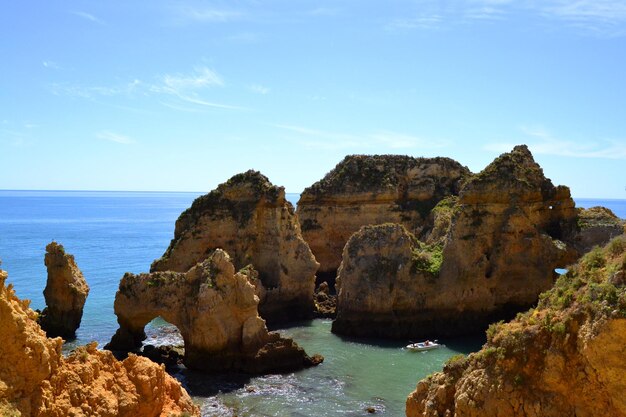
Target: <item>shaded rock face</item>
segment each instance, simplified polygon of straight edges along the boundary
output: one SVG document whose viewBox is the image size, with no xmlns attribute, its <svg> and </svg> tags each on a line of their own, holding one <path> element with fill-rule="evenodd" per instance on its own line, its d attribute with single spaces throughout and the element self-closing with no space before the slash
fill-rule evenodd
<svg viewBox="0 0 626 417">
<path fill-rule="evenodd" d="M 291 339 L 281 338 L 277 333 L 268 333 L 265 322 L 257 313 L 258 298 L 255 294 L 255 287 L 251 282 L 258 281 L 258 273 L 249 266 L 236 273 L 229 254 L 218 248 L 202 263 L 195 266 L 185 273 L 168 271 L 136 275 L 128 273 L 122 278 L 115 300 L 115 310 L 120 326 L 107 348 L 113 350 L 130 351 L 139 348 L 145 337 L 144 326 L 156 317 L 161 317 L 178 328 L 183 338 L 185 346 L 184 363 L 187 367 L 212 372 L 240 371 L 252 373 L 268 373 L 298 369 L 311 364 L 311 359 Z"/>
<path fill-rule="evenodd" d="M 289 321 L 311 316 L 314 308 L 313 297 L 316 270 L 319 266 L 302 236 L 292 205 L 285 199 L 284 189 L 271 184 L 266 177 L 254 170 L 235 176 L 212 192 L 195 200 L 190 208 L 182 213 L 176 223 L 174 238 L 162 258 L 155 261 L 151 268 L 151 272 L 166 271 L 185 272 L 197 263 L 205 260 L 210 252 L 218 248 L 226 250 L 231 256 L 236 269 L 251 264 L 259 271 L 257 295 L 260 299 L 259 310 L 262 317 L 270 323 Z"/>
<path fill-rule="evenodd" d="M 587 209 L 581 208 L 577 209 L 578 219 L 578 223 L 580 231 L 573 242 L 581 253 L 585 253 L 591 250 L 595 246 L 604 246 L 611 239 L 625 232 L 626 225 L 626 221 L 619 218 L 609 209 L 604 207 L 597 206 Z"/>
<path fill-rule="evenodd" d="M 430 210 L 444 197 L 458 194 L 463 180 L 471 174 L 467 168 L 448 158 L 417 158 L 395 155 L 352 155 L 347 157 L 321 180 L 304 190 L 298 203 L 297 212 L 304 236 L 320 265 L 319 275 L 325 275 L 332 280 L 342 260 L 342 250 L 348 239 L 364 225 L 388 223 L 401 223 L 412 233 L 420 237 L 430 227 L 425 227 Z"/>
<path fill-rule="evenodd" d="M 74 338 L 82 318 L 84 305 L 89 292 L 89 287 L 82 273 L 76 264 L 73 255 L 66 253 L 63 246 L 53 241 L 46 246 L 45 264 L 48 272 L 47 284 L 44 290 L 44 295 L 47 307 L 43 311 L 38 322 L 50 338 L 60 336 L 66 339 Z"/>
<path fill-rule="evenodd" d="M 61 353 L 62 339 L 48 339 L 36 321 L 36 313 L 29 308 L 29 301 L 18 300 L 11 285 L 5 286 L 7 273 L 0 270 L 0 360 L 0 416 L 102 416 L 111 417 L 160 416 L 167 417 L 184 413 L 199 415 L 199 411 L 177 381 L 165 373 L 164 369 L 147 359 L 132 355 L 122 362 L 115 359 L 111 353 L 97 350 L 95 343 L 79 348 L 65 359 Z"/>
<path fill-rule="evenodd" d="M 336 333 L 363 336 L 403 337 L 421 332 L 424 326 L 428 327 L 431 320 L 435 318 L 431 313 L 433 306 L 429 294 L 435 295 L 436 274 L 429 271 L 430 265 L 427 250 L 421 258 L 423 245 L 400 224 L 383 224 L 372 226 L 365 226 L 352 236 L 344 248 L 343 261 L 338 272 L 337 285 L 339 289 L 337 304 L 337 316 L 332 326 L 332 331 Z"/>
<path fill-rule="evenodd" d="M 480 351 L 465 358 L 454 358 L 447 363 L 443 370 L 419 382 L 415 391 L 409 395 L 406 404 L 406 415 L 410 417 L 448 416 L 453 417 L 486 417 L 505 416 L 518 417 L 609 416 L 626 417 L 626 358 L 624 354 L 626 343 L 626 288 L 623 284 L 613 285 L 614 277 L 626 271 L 626 236 L 613 241 L 602 250 L 595 250 L 584 256 L 579 263 L 557 281 L 553 289 L 543 294 L 537 308 L 520 315 L 510 323 L 493 324 L 487 332 L 488 341 Z"/>
<path fill-rule="evenodd" d="M 526 146 L 518 146 L 510 153 L 502 155 L 480 173 L 468 179 L 457 198 L 452 196 L 440 201 L 427 216 L 429 228 L 422 231 L 423 241 L 419 241 L 403 227 L 389 225 L 365 228 L 352 237 L 344 249 L 342 265 L 340 269 L 337 317 L 332 329 L 337 333 L 362 336 L 415 337 L 469 333 L 482 330 L 491 322 L 526 309 L 536 301 L 539 294 L 551 287 L 556 276 L 554 269 L 566 265 L 576 259 L 578 253 L 563 242 L 576 234 L 576 211 L 567 187 L 554 187 L 535 162 Z"/>
</svg>

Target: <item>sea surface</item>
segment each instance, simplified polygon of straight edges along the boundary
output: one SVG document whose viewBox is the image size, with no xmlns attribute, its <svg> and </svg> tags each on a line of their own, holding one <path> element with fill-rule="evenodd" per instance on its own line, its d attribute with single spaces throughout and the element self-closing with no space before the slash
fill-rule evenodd
<svg viewBox="0 0 626 417">
<path fill-rule="evenodd" d="M 74 255 L 91 288 L 76 340 L 66 346 L 66 350 L 94 340 L 103 345 L 109 341 L 117 326 L 112 304 L 121 277 L 126 272 L 138 273 L 148 271 L 152 261 L 162 255 L 173 236 L 175 220 L 201 193 L 105 192 L 46 191 L 0 191 L 0 250 L 1 268 L 9 272 L 9 282 L 13 283 L 19 297 L 32 300 L 31 306 L 36 309 L 44 308 L 43 292 L 47 277 L 44 262 L 45 247 L 52 239 L 63 244 L 67 252 Z M 379 416 L 404 416 L 404 401 L 419 379 L 440 369 L 447 358 L 457 353 L 467 353 L 479 349 L 483 341 L 479 338 L 440 341 L 447 347 L 424 353 L 408 352 L 401 347 L 409 341 L 394 342 L 375 340 L 344 339 L 330 333 L 330 320 L 312 320 L 280 331 L 292 337 L 311 354 L 320 353 L 326 357 L 324 363 L 317 367 L 294 373 L 251 378 L 244 376 L 212 377 L 188 371 L 176 374 L 202 408 L 203 416 L 360 416 L 369 415 L 366 409 L 373 406 Z M 621 218 L 626 218 L 626 200 L 575 199 L 578 206 L 587 207 L 602 205 L 611 209 Z M 155 320 L 147 330 L 150 342 L 163 343 L 178 338 L 162 320 Z M 299 194 L 288 194 L 287 198 L 295 205 Z"/>
</svg>

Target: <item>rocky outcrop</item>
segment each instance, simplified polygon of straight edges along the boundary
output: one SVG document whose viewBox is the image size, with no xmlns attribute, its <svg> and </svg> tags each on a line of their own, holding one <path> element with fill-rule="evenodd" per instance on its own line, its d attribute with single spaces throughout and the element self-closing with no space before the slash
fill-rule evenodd
<svg viewBox="0 0 626 417">
<path fill-rule="evenodd" d="M 40 315 L 39 323 L 49 337 L 61 336 L 66 339 L 74 338 L 82 318 L 84 305 L 89 292 L 89 287 L 82 273 L 76 264 L 73 255 L 66 253 L 63 246 L 53 241 L 46 246 L 45 264 L 48 272 L 47 284 L 44 290 L 44 295 L 47 306 Z"/>
<path fill-rule="evenodd" d="M 330 288 L 327 282 L 323 281 L 318 287 L 315 292 L 315 307 L 316 317 L 325 318 L 335 318 L 336 314 L 337 296 L 336 294 L 331 294 Z"/>
<path fill-rule="evenodd" d="M 4 416 L 90 416 L 115 417 L 155 416 L 169 417 L 173 415 L 199 415 L 199 411 L 177 381 L 165 373 L 164 369 L 147 359 L 132 355 L 122 362 L 116 360 L 111 353 L 97 350 L 95 343 L 80 348 L 65 358 L 61 354 L 62 339 L 48 339 L 36 321 L 36 313 L 29 308 L 29 302 L 17 299 L 11 285 L 5 286 L 7 273 L 0 270 L 0 364 L 0 414 Z"/>
<path fill-rule="evenodd" d="M 581 230 L 576 236 L 573 242 L 581 253 L 585 253 L 591 250 L 595 246 L 603 246 L 613 238 L 625 232 L 626 228 L 626 221 L 619 218 L 609 209 L 601 206 L 597 206 L 588 209 L 578 208 L 578 224 Z"/>
<path fill-rule="evenodd" d="M 480 351 L 466 357 L 452 357 L 442 371 L 419 382 L 415 391 L 409 395 L 406 405 L 407 417 L 492 417 L 500 416 L 523 417 L 559 417 L 626 416 L 626 357 L 624 353 L 626 336 L 626 237 L 619 237 L 604 248 L 591 251 L 565 275 L 561 276 L 552 289 L 542 295 L 538 307 L 520 315 L 510 323 L 493 324 L 487 332 L 488 340 Z"/>
<path fill-rule="evenodd" d="M 236 269 L 251 264 L 259 271 L 257 294 L 260 299 L 259 310 L 262 317 L 270 323 L 289 321 L 312 316 L 314 308 L 313 297 L 316 270 L 319 266 L 303 238 L 292 206 L 285 198 L 284 188 L 272 185 L 266 177 L 254 170 L 234 176 L 215 190 L 195 200 L 190 208 L 182 213 L 176 223 L 174 238 L 163 257 L 153 263 L 151 272 L 166 271 L 185 272 L 197 263 L 203 261 L 212 250 L 219 248 L 226 250 L 231 256 Z"/>
<path fill-rule="evenodd" d="M 320 265 L 319 275 L 334 283 L 334 276 L 342 260 L 342 250 L 351 235 L 365 225 L 388 223 L 402 223 L 407 230 L 421 238 L 423 233 L 431 228 L 427 226 L 429 213 L 444 197 L 458 194 L 462 183 L 471 173 L 467 168 L 448 158 L 417 158 L 395 155 L 352 155 L 347 157 L 321 180 L 304 190 L 298 203 L 297 212 L 304 237 Z"/>
<path fill-rule="evenodd" d="M 258 281 L 258 274 L 250 265 L 236 273 L 228 253 L 218 248 L 204 261 L 184 273 L 170 271 L 136 275 L 128 273 L 122 278 L 115 300 L 115 310 L 120 326 L 107 348 L 113 350 L 131 351 L 140 347 L 145 337 L 144 326 L 156 317 L 161 317 L 178 328 L 184 340 L 184 363 L 187 367 L 212 372 L 222 372 L 239 371 L 251 373 L 264 373 L 288 371 L 315 364 L 313 360 L 290 339 L 281 337 L 276 333 L 269 333 L 257 310 L 258 300 L 253 283 Z"/>
<path fill-rule="evenodd" d="M 441 309 L 440 298 L 446 297 L 436 292 L 445 290 L 437 285 L 437 276 L 441 261 L 441 247 L 425 245 L 419 241 L 401 225 L 388 223 L 374 226 L 365 226 L 352 236 L 344 248 L 342 263 L 338 272 L 337 285 L 339 289 L 337 301 L 337 316 L 332 326 L 332 332 L 356 336 L 397 337 L 407 337 L 418 334 L 432 334 L 433 327 L 442 324 L 437 317 Z"/>
<path fill-rule="evenodd" d="M 576 234 L 576 211 L 567 187 L 554 187 L 525 146 L 517 146 L 511 153 L 503 154 L 481 172 L 467 180 L 457 198 L 452 196 L 442 200 L 428 213 L 429 227 L 421 231 L 423 241 L 418 240 L 403 227 L 390 225 L 363 228 L 350 239 L 343 251 L 343 259 L 339 274 L 337 318 L 332 331 L 351 335 L 397 337 L 403 338 L 467 333 L 481 330 L 494 320 L 525 310 L 536 301 L 539 294 L 551 287 L 556 276 L 554 269 L 566 265 L 576 259 L 578 253 L 563 242 Z"/>
</svg>

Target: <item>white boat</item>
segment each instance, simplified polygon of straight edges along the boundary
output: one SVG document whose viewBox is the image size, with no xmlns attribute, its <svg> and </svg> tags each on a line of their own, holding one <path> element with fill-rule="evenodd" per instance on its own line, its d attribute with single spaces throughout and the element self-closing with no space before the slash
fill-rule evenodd
<svg viewBox="0 0 626 417">
<path fill-rule="evenodd" d="M 406 349 L 413 351 L 425 351 L 435 349 L 440 347 L 444 345 L 442 345 L 437 343 L 437 340 L 433 341 L 427 341 L 429 340 L 422 342 L 412 343 L 406 346 Z"/>
</svg>

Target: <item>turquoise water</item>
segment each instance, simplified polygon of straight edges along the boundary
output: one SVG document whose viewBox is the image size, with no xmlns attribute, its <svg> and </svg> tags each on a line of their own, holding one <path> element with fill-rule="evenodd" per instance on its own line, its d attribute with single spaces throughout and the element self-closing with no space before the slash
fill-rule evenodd
<svg viewBox="0 0 626 417">
<path fill-rule="evenodd" d="M 73 345 L 95 340 L 102 344 L 108 342 L 117 327 L 112 304 L 120 279 L 126 271 L 137 273 L 147 271 L 152 261 L 163 253 L 173 235 L 175 219 L 200 193 L 167 193 L 0 191 L 0 259 L 20 297 L 31 299 L 33 308 L 44 308 L 43 292 L 47 272 L 43 262 L 46 244 L 53 239 L 63 244 L 68 252 L 74 255 L 91 288 L 85 308 L 83 321 Z M 439 370 L 446 359 L 457 352 L 467 353 L 480 347 L 481 340 L 442 341 L 448 347 L 425 353 L 412 353 L 401 349 L 404 343 L 346 340 L 330 334 L 330 321 L 314 320 L 282 331 L 297 340 L 310 353 L 321 353 L 327 358 L 321 366 L 291 374 L 256 378 L 238 377 L 209 377 L 191 372 L 177 375 L 202 406 L 204 416 L 351 416 L 368 415 L 365 407 L 374 407 L 379 415 L 400 416 L 404 414 L 404 400 L 419 379 L 432 372 Z M 626 218 L 626 200 L 586 200 L 576 200 L 583 207 L 602 205 L 609 207 L 620 217 Z M 163 332 L 152 329 L 156 338 L 163 338 Z M 298 194 L 288 194 L 288 198 L 295 204 Z"/>
</svg>

